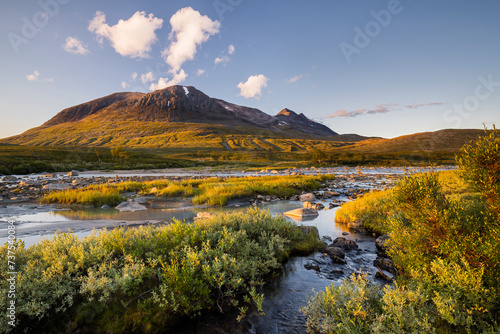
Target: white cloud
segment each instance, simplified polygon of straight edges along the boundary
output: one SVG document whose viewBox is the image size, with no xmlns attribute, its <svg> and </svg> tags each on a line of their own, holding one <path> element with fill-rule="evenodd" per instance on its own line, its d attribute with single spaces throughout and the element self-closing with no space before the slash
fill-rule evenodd
<svg viewBox="0 0 500 334">
<path fill-rule="evenodd" d="M 127 82 L 123 81 L 121 83 L 122 88 L 125 89 L 129 86 L 128 85 Z"/>
<path fill-rule="evenodd" d="M 293 77 L 284 81 L 286 81 L 286 83 L 292 83 L 296 82 L 301 79 L 303 75 L 301 73 L 300 75 L 296 75 Z"/>
<path fill-rule="evenodd" d="M 223 54 L 226 52 L 223 52 L 221 57 L 216 57 L 214 60 L 215 67 L 216 65 L 223 63 L 221 64 L 225 64 L 229 62 L 230 61 L 230 57 L 226 55 Z M 229 45 L 227 52 L 229 55 L 233 55 L 235 51 L 235 48 L 233 44 Z"/>
<path fill-rule="evenodd" d="M 133 58 L 147 58 L 152 46 L 157 40 L 155 30 L 162 28 L 163 20 L 160 18 L 155 18 L 153 14 L 146 15 L 144 11 L 140 12 L 138 11 L 131 17 L 127 20 L 119 20 L 117 24 L 113 26 L 106 25 L 106 18 L 103 12 L 97 11 L 94 17 L 88 27 L 89 31 L 96 33 L 98 41 L 102 43 L 104 38 L 108 39 L 116 52 L 123 56 L 127 56 Z"/>
<path fill-rule="evenodd" d="M 135 81 L 137 79 L 138 75 L 138 73 L 134 72 L 133 72 L 131 76 L 132 80 Z"/>
<path fill-rule="evenodd" d="M 345 117 L 355 117 L 365 115 L 383 114 L 388 113 L 395 111 L 399 111 L 417 109 L 425 107 L 431 107 L 440 106 L 444 104 L 440 102 L 432 102 L 430 103 L 414 104 L 406 105 L 402 105 L 395 103 L 390 103 L 382 104 L 378 105 L 373 108 L 365 108 L 352 111 L 347 111 L 343 109 L 339 110 L 332 114 L 326 117 L 328 118 Z"/>
<path fill-rule="evenodd" d="M 214 63 L 216 65 L 220 64 L 221 63 L 226 63 L 230 61 L 229 57 L 227 56 L 222 56 L 224 57 L 219 57 L 215 58 Z"/>
<path fill-rule="evenodd" d="M 74 54 L 85 55 L 89 53 L 89 51 L 84 43 L 76 38 L 71 36 L 66 38 L 65 43 L 63 46 L 64 50 L 70 53 Z"/>
<path fill-rule="evenodd" d="M 155 80 L 155 77 L 153 73 L 152 72 L 148 72 L 144 74 L 142 74 L 140 79 L 143 84 L 148 83 L 146 82 L 151 82 Z"/>
<path fill-rule="evenodd" d="M 188 60 L 193 60 L 197 50 L 197 46 L 208 40 L 210 36 L 219 33 L 220 21 L 213 21 L 207 16 L 202 16 L 199 12 L 194 10 L 190 6 L 179 10 L 171 17 L 170 22 L 172 29 L 169 38 L 171 42 L 170 46 L 162 51 L 162 55 L 167 63 L 171 68 L 170 72 L 175 75 L 180 71 L 183 63 Z"/>
<path fill-rule="evenodd" d="M 180 69 L 180 71 L 174 74 L 173 78 L 170 80 L 166 78 L 161 77 L 158 81 L 157 83 L 151 83 L 150 88 L 151 91 L 166 88 L 170 86 L 176 85 L 184 81 L 187 77 L 188 76 L 183 69 Z"/>
<path fill-rule="evenodd" d="M 33 74 L 30 74 L 26 76 L 27 80 L 30 81 L 37 81 L 39 76 L 39 73 L 36 69 Z"/>
<path fill-rule="evenodd" d="M 198 75 L 196 76 L 200 76 L 204 74 L 205 72 L 206 71 L 202 69 L 198 69 L 196 74 Z"/>
<path fill-rule="evenodd" d="M 43 80 L 46 82 L 49 83 L 54 83 L 55 82 L 53 78 L 47 78 Z"/>
<path fill-rule="evenodd" d="M 241 82 L 236 86 L 240 89 L 240 95 L 246 98 L 259 98 L 262 94 L 262 89 L 267 86 L 267 81 L 270 80 L 262 74 L 258 75 L 250 76 L 245 83 Z"/>
</svg>

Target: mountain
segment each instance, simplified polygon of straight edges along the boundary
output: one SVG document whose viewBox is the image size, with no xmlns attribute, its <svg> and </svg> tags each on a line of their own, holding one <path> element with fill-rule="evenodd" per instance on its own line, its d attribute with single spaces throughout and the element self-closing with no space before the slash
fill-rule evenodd
<svg viewBox="0 0 500 334">
<path fill-rule="evenodd" d="M 285 108 L 278 113 L 275 117 L 279 120 L 279 125 L 287 127 L 291 129 L 295 128 L 299 128 L 303 131 L 312 135 L 319 134 L 323 136 L 334 136 L 338 134 L 333 131 L 325 125 L 315 122 L 309 119 L 302 113 L 298 114 L 291 110 Z"/>
<path fill-rule="evenodd" d="M 206 140 L 217 141 L 215 137 L 240 136 L 254 136 L 258 139 L 308 139 L 332 141 L 343 138 L 327 127 L 309 119 L 303 114 L 298 114 L 285 108 L 275 116 L 269 115 L 258 109 L 241 106 L 208 96 L 194 87 L 177 85 L 149 93 L 116 93 L 91 101 L 64 109 L 42 125 L 27 131 L 22 134 L 1 140 L 2 143 L 37 146 L 42 145 L 60 146 L 65 145 L 105 146 L 122 145 L 134 147 L 170 147 L 186 141 Z"/>
</svg>

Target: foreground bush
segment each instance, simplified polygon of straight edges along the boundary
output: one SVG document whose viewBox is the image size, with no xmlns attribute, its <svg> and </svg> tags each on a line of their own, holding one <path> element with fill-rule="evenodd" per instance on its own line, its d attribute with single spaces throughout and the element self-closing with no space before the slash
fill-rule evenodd
<svg viewBox="0 0 500 334">
<path fill-rule="evenodd" d="M 109 231 L 102 231 L 80 240 L 75 234 L 57 234 L 52 240 L 44 240 L 28 248 L 21 245 L 16 249 L 17 291 L 16 301 L 17 323 L 16 331 L 47 333 L 79 330 L 83 333 L 126 333 L 133 332 L 149 333 L 173 331 L 180 319 L 197 316 L 203 310 L 226 310 L 238 307 L 242 317 L 249 306 L 259 307 L 263 297 L 256 292 L 256 288 L 264 284 L 266 277 L 281 266 L 281 262 L 294 252 L 309 252 L 318 246 L 317 235 L 303 232 L 301 228 L 281 217 L 273 218 L 266 212 L 254 210 L 248 212 L 224 215 L 190 224 L 178 222 L 162 227 L 143 227 L 127 230 L 119 228 Z M 7 245 L 1 248 L 1 278 L 7 277 Z M 6 294 L 0 294 L 0 307 L 5 310 L 9 301 Z M 8 332 L 9 327 L 3 317 L 2 322 L 2 332 Z M 7 282 L 3 278 L 0 283 L 2 291 L 7 291 Z"/>
<path fill-rule="evenodd" d="M 494 133 L 488 137 L 482 138 L 464 148 L 458 160 L 461 169 L 459 174 L 469 185 L 467 190 L 464 181 L 442 186 L 441 180 L 454 180 L 455 176 L 451 174 L 425 174 L 410 176 L 401 181 L 390 191 L 360 199 L 349 205 L 339 217 L 360 219 L 364 222 L 373 219 L 378 230 L 389 233 L 388 252 L 400 274 L 395 284 L 378 290 L 363 278 L 354 278 L 343 283 L 341 287 L 330 286 L 326 291 L 315 294 L 304 309 L 310 333 L 497 333 L 500 329 L 500 252 L 499 189 L 500 138 Z"/>
</svg>

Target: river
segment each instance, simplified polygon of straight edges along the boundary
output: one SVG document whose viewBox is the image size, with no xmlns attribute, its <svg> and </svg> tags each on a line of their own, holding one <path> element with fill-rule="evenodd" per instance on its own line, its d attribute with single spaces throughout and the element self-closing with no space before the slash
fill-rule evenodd
<svg viewBox="0 0 500 334">
<path fill-rule="evenodd" d="M 293 257 L 284 266 L 279 276 L 261 290 L 265 295 L 263 306 L 265 316 L 251 314 L 239 323 L 234 320 L 235 315 L 206 314 L 200 318 L 179 329 L 179 333 L 306 333 L 305 320 L 300 311 L 313 291 L 320 291 L 330 284 L 340 284 L 342 280 L 355 273 L 366 272 L 371 280 L 376 281 L 374 277 L 377 270 L 373 265 L 376 255 L 375 239 L 373 235 L 353 233 L 344 226 L 335 222 L 335 213 L 338 208 L 319 210 L 319 214 L 315 219 L 295 222 L 302 225 L 315 226 L 318 230 L 321 238 L 328 243 L 338 237 L 344 237 L 355 241 L 359 246 L 358 250 L 346 252 L 346 264 L 333 264 L 329 258 L 318 252 L 305 257 Z M 51 238 L 56 231 L 71 231 L 81 237 L 104 228 L 109 229 L 119 226 L 132 227 L 147 224 L 163 224 L 174 219 L 192 222 L 198 212 L 205 211 L 216 213 L 223 213 L 247 210 L 250 206 L 247 201 L 233 201 L 226 207 L 193 206 L 190 202 L 145 198 L 149 205 L 148 211 L 132 212 L 120 212 L 112 207 L 108 209 L 43 205 L 34 202 L 0 205 L 0 243 L 7 241 L 7 227 L 9 222 L 13 221 L 16 227 L 16 237 L 24 241 L 26 246 L 32 245 L 44 238 Z M 338 175 L 338 181 L 331 190 L 341 193 L 334 199 L 321 200 L 326 207 L 334 200 L 340 203 L 347 201 L 351 190 L 358 192 L 361 188 L 364 192 L 388 187 L 405 173 L 419 171 L 423 169 L 389 168 L 332 168 L 330 169 L 304 169 L 302 173 L 334 173 Z M 302 203 L 297 201 L 279 200 L 257 205 L 273 215 L 279 215 L 287 211 L 302 207 Z M 87 172 L 80 175 L 85 178 L 98 176 L 137 175 L 132 172 L 119 172 L 107 173 Z M 252 173 L 229 173 L 225 172 L 195 173 L 187 171 L 198 176 L 219 176 L 223 177 L 247 175 Z M 265 170 L 251 174 L 259 175 L 286 174 L 286 172 Z M 35 178 L 35 175 L 20 176 L 20 178 Z M 158 176 L 158 171 L 149 173 Z M 287 220 L 296 221 L 287 216 Z M 424 171 L 435 169 L 428 168 Z M 140 175 L 147 173 L 142 171 Z"/>
</svg>

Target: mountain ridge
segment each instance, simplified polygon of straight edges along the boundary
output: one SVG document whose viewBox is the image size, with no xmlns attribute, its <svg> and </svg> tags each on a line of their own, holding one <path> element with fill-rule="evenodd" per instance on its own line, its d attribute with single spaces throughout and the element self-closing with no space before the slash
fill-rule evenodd
<svg viewBox="0 0 500 334">
<path fill-rule="evenodd" d="M 155 137 L 155 145 L 167 145 L 167 143 L 157 143 L 162 139 L 158 138 L 166 133 L 181 132 L 186 134 L 190 131 L 199 136 L 214 134 L 258 135 L 264 138 L 290 138 L 324 140 L 328 141 L 343 138 L 326 126 L 308 119 L 304 114 L 298 114 L 286 108 L 275 116 L 270 115 L 258 109 L 238 105 L 219 99 L 210 97 L 192 86 L 181 86 L 177 85 L 148 93 L 132 92 L 115 93 L 64 109 L 40 126 L 29 130 L 19 135 L 3 139 L 3 143 L 38 145 L 104 145 L 120 142 L 120 145 L 139 141 L 145 143 L 144 137 Z M 118 138 L 123 135 L 127 138 Z"/>
</svg>

